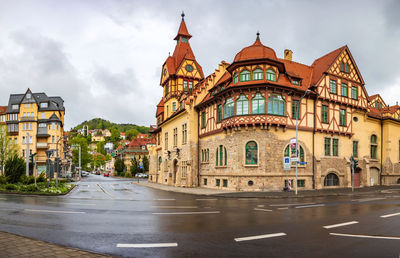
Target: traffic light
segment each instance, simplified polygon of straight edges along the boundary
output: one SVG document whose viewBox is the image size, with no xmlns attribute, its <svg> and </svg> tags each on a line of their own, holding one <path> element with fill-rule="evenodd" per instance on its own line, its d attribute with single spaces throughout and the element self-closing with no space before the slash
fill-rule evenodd
<svg viewBox="0 0 400 258">
<path fill-rule="evenodd" d="M 354 163 L 353 167 L 354 171 L 358 166 L 358 160 L 354 160 L 354 161 L 353 165 Z"/>
<path fill-rule="evenodd" d="M 29 163 L 32 164 L 33 164 L 33 155 L 31 154 L 29 158 Z"/>
</svg>

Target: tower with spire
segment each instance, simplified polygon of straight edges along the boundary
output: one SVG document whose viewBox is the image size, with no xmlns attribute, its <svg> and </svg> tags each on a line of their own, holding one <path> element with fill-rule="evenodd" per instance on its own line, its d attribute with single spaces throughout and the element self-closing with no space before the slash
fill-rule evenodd
<svg viewBox="0 0 400 258">
<path fill-rule="evenodd" d="M 163 121 L 184 107 L 184 100 L 191 95 L 191 94 L 200 80 L 204 78 L 202 68 L 196 59 L 189 42 L 192 36 L 188 31 L 184 17 L 186 15 L 182 12 L 181 16 L 182 18 L 178 31 L 174 39 L 176 41 L 176 45 L 173 54 L 168 56 L 162 67 L 162 72 L 160 82 L 160 84 L 163 88 L 163 97 L 160 103 L 163 103 L 163 115 L 161 112 L 157 112 L 157 121 Z"/>
</svg>

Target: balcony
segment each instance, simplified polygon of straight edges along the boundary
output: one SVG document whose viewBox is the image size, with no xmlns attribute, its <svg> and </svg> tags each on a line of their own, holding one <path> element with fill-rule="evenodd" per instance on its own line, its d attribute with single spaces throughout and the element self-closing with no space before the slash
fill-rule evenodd
<svg viewBox="0 0 400 258">
<path fill-rule="evenodd" d="M 47 127 L 39 127 L 37 133 L 37 137 L 49 137 L 50 135 L 48 133 Z"/>
<path fill-rule="evenodd" d="M 37 146 L 36 144 L 37 149 L 44 149 L 48 148 L 48 143 L 46 142 L 37 142 Z"/>
<path fill-rule="evenodd" d="M 37 120 L 37 117 L 33 116 L 24 116 L 20 117 L 20 122 L 24 122 L 35 121 Z"/>
</svg>

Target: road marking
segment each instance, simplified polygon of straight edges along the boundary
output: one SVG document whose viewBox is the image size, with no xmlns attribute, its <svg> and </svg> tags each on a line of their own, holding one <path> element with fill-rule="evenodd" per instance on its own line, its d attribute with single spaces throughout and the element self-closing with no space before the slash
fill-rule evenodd
<svg viewBox="0 0 400 258">
<path fill-rule="evenodd" d="M 0 198 L 0 200 L 7 200 L 4 198 Z"/>
<path fill-rule="evenodd" d="M 258 207 L 262 208 L 266 206 L 264 205 L 257 205 L 257 207 Z"/>
<path fill-rule="evenodd" d="M 288 206 L 304 205 L 311 205 L 316 203 L 295 203 L 293 204 L 276 204 L 268 205 L 272 207 Z"/>
<path fill-rule="evenodd" d="M 382 218 L 386 218 L 394 216 L 396 216 L 400 215 L 400 213 L 392 213 L 394 214 L 390 214 L 379 216 Z"/>
<path fill-rule="evenodd" d="M 366 198 L 362 199 L 356 199 L 351 201 L 363 202 L 374 201 L 379 200 L 383 200 L 387 198 Z"/>
<path fill-rule="evenodd" d="M 346 234 L 334 233 L 330 233 L 330 235 L 341 236 L 350 237 L 361 238 L 365 238 L 382 239 L 387 239 L 396 240 L 400 240 L 400 237 L 393 237 L 377 236 L 360 235 Z"/>
<path fill-rule="evenodd" d="M 317 207 L 321 207 L 326 205 L 324 204 L 315 204 L 317 205 L 312 205 L 298 206 L 294 208 L 299 208 L 297 209 L 302 208 L 306 208 Z"/>
<path fill-rule="evenodd" d="M 219 199 L 195 199 L 198 201 L 216 201 Z"/>
<path fill-rule="evenodd" d="M 117 247 L 122 248 L 146 248 L 163 247 L 177 247 L 178 245 L 178 243 L 153 243 L 151 244 L 117 244 Z"/>
<path fill-rule="evenodd" d="M 115 197 L 109 193 L 102 187 L 101 186 L 100 184 L 97 184 L 102 191 L 106 194 L 113 198 Z"/>
<path fill-rule="evenodd" d="M 204 212 L 179 212 L 163 213 L 151 213 L 154 215 L 186 215 L 203 214 L 216 214 L 221 212 L 219 211 L 208 211 Z"/>
<path fill-rule="evenodd" d="M 174 209 L 174 208 L 178 209 L 182 209 L 186 208 L 191 209 L 198 208 L 198 206 L 151 206 L 154 208 L 169 209 Z"/>
<path fill-rule="evenodd" d="M 244 201 L 257 200 L 259 199 L 257 198 L 238 198 L 238 200 Z"/>
<path fill-rule="evenodd" d="M 265 211 L 272 212 L 272 210 L 259 208 L 254 208 L 254 210 L 259 211 Z"/>
<path fill-rule="evenodd" d="M 64 211 L 50 210 L 42 210 L 28 209 L 24 209 L 24 211 L 33 212 L 42 212 L 53 213 L 57 213 L 74 214 L 84 214 L 85 212 L 68 211 Z"/>
<path fill-rule="evenodd" d="M 174 201 L 177 199 L 153 199 L 156 201 Z"/>
<path fill-rule="evenodd" d="M 288 207 L 281 207 L 283 208 L 278 208 L 278 210 L 288 210 Z"/>
<path fill-rule="evenodd" d="M 238 238 L 233 239 L 237 242 L 246 241 L 261 239 L 268 238 L 270 238 L 284 236 L 287 234 L 285 233 L 275 233 L 273 234 L 269 234 L 254 236 Z"/>
<path fill-rule="evenodd" d="M 77 203 L 65 202 L 67 203 L 56 202 L 48 201 L 49 204 L 64 204 L 79 205 L 83 205 L 87 206 L 86 205 L 90 206 L 94 206 L 97 204 L 86 203 L 88 204 L 84 203 Z"/>
<path fill-rule="evenodd" d="M 357 221 L 349 221 L 351 222 L 339 223 L 341 224 L 336 224 L 325 226 L 322 227 L 326 229 L 327 229 L 339 227 L 344 226 L 355 224 L 360 223 Z"/>
</svg>

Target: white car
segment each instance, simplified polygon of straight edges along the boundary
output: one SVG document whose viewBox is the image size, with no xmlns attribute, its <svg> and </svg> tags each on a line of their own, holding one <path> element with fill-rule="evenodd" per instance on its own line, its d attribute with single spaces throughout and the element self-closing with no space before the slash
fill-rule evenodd
<svg viewBox="0 0 400 258">
<path fill-rule="evenodd" d="M 89 172 L 85 171 L 81 171 L 82 178 L 83 177 L 85 177 L 89 175 Z"/>
</svg>

